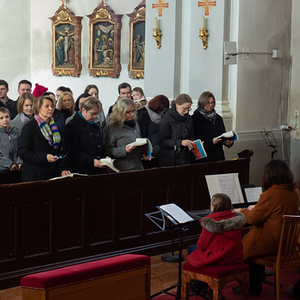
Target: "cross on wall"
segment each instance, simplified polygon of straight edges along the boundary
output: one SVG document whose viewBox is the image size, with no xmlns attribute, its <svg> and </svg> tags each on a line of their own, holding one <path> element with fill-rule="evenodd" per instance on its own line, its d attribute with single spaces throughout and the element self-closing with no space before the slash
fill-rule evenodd
<svg viewBox="0 0 300 300">
<path fill-rule="evenodd" d="M 205 15 L 209 15 L 209 10 L 212 9 L 212 6 L 216 6 L 216 1 L 206 0 L 202 1 L 199 1 L 198 3 L 198 7 L 203 7 L 201 8 L 205 11 Z"/>
<path fill-rule="evenodd" d="M 162 13 L 164 10 L 164 9 L 169 7 L 169 3 L 165 3 L 165 1 L 163 0 L 157 0 L 156 3 L 157 4 L 152 4 L 152 9 L 156 9 L 157 10 L 159 14 L 157 15 L 160 17 L 162 17 Z"/>
</svg>

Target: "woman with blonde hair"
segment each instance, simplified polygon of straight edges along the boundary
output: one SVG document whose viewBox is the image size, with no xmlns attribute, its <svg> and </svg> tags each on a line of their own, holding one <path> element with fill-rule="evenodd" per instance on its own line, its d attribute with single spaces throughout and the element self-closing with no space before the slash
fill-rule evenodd
<svg viewBox="0 0 300 300">
<path fill-rule="evenodd" d="M 26 124 L 32 119 L 33 115 L 33 103 L 35 99 L 35 97 L 30 93 L 24 92 L 26 93 L 21 94 L 18 101 L 17 106 L 18 115 L 9 123 L 14 126 L 19 132 L 20 133 L 22 128 L 24 124 Z"/>
<path fill-rule="evenodd" d="M 64 117 L 65 120 L 71 116 L 73 115 L 75 107 L 75 102 L 73 96 L 70 92 L 63 92 L 59 97 L 57 105 L 57 108 L 61 113 Z"/>
<path fill-rule="evenodd" d="M 141 153 L 140 147 L 134 147 L 127 145 L 137 140 L 135 139 L 141 137 L 140 129 L 137 121 L 135 106 L 133 100 L 126 98 L 121 98 L 114 106 L 107 125 L 104 130 L 104 142 L 107 153 L 112 158 L 116 159 L 114 163 L 115 167 L 121 171 L 126 171 L 139 170 L 143 169 L 141 161 L 142 154 Z"/>
</svg>

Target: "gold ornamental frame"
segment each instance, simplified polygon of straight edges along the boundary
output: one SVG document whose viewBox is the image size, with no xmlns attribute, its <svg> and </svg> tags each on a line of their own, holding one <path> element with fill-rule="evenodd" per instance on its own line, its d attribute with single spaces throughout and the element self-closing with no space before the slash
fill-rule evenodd
<svg viewBox="0 0 300 300">
<path fill-rule="evenodd" d="M 72 11 L 65 6 L 63 0 L 62 4 L 56 12 L 54 16 L 49 18 L 52 22 L 52 72 L 54 76 L 71 76 L 78 77 L 81 73 L 82 68 L 81 59 L 81 35 L 82 27 L 81 23 L 82 17 L 78 17 L 74 15 Z"/>
<path fill-rule="evenodd" d="M 107 77 L 118 78 L 121 72 L 120 55 L 121 33 L 122 24 L 121 21 L 123 15 L 116 15 L 112 9 L 108 6 L 103 1 L 95 8 L 92 14 L 86 16 L 90 18 L 89 27 L 90 25 L 90 43 L 89 72 L 89 76 L 100 77 Z"/>
<path fill-rule="evenodd" d="M 134 11 L 130 14 L 126 14 L 130 19 L 129 23 L 130 31 L 129 57 L 128 72 L 130 78 L 139 79 L 144 79 L 144 74 L 145 40 L 145 24 L 146 8 L 146 4 L 144 0 L 134 9 Z"/>
</svg>

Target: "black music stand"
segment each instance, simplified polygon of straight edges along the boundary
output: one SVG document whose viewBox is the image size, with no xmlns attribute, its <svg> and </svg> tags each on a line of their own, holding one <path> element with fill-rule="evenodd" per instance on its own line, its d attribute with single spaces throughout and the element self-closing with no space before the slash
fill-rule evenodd
<svg viewBox="0 0 300 300">
<path fill-rule="evenodd" d="M 179 208 L 178 209 L 187 216 L 188 221 L 181 223 L 176 219 L 177 216 L 171 213 L 166 211 L 162 208 L 164 205 L 157 207 L 159 211 L 154 212 L 145 214 L 149 219 L 157 225 L 160 229 L 164 231 L 170 229 L 178 230 L 179 240 L 179 258 L 182 258 L 182 249 L 183 235 L 185 231 L 189 230 L 189 224 L 197 221 L 192 218 L 185 212 L 181 208 L 174 204 L 168 204 L 170 205 L 174 205 L 175 209 Z M 161 294 L 167 294 L 175 297 L 175 300 L 181 299 L 181 285 L 182 279 L 181 281 L 182 267 L 182 259 L 179 259 L 178 274 L 178 280 L 176 284 L 153 295 L 151 295 L 151 299 Z M 174 225 L 166 227 L 166 218 L 170 220 Z M 177 291 L 176 295 L 167 292 L 177 287 Z"/>
<path fill-rule="evenodd" d="M 271 154 L 271 160 L 273 160 L 274 156 L 274 155 L 277 151 L 276 148 L 278 145 L 276 140 L 272 132 L 270 131 L 266 131 L 264 128 L 264 131 L 261 131 L 261 134 L 265 141 L 268 147 L 274 148 Z"/>
</svg>

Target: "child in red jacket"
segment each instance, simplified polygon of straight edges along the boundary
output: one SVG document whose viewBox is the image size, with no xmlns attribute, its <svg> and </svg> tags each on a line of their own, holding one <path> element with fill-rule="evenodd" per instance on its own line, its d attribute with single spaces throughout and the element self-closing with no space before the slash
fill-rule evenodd
<svg viewBox="0 0 300 300">
<path fill-rule="evenodd" d="M 230 198 L 224 194 L 216 194 L 212 197 L 211 204 L 211 209 L 212 213 L 201 220 L 202 230 L 201 234 L 196 245 L 191 245 L 189 248 L 189 254 L 193 249 L 193 251 L 187 258 L 188 262 L 193 266 L 197 268 L 202 268 L 211 265 L 228 265 L 243 262 L 243 251 L 241 239 L 241 227 L 246 223 L 246 219 L 244 215 L 240 213 L 236 213 L 232 212 L 232 206 Z"/>
</svg>

